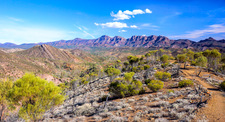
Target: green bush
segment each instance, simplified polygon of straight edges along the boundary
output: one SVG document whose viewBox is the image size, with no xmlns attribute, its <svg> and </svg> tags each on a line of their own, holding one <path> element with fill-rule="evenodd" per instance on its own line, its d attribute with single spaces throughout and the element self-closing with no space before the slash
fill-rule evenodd
<svg viewBox="0 0 225 122">
<path fill-rule="evenodd" d="M 163 88 L 164 84 L 162 81 L 158 80 L 151 80 L 153 81 L 149 81 L 151 82 L 147 84 L 149 85 L 147 85 L 149 89 L 150 89 L 154 92 L 155 92 Z"/>
<path fill-rule="evenodd" d="M 133 77 L 133 75 L 136 73 L 132 72 L 128 72 L 130 73 L 125 73 L 124 75 L 124 79 L 127 81 L 132 81 Z"/>
<path fill-rule="evenodd" d="M 132 72 L 137 72 L 137 70 L 138 72 L 137 67 L 133 67 L 132 70 Z"/>
<path fill-rule="evenodd" d="M 107 67 L 106 71 L 105 69 L 105 74 L 106 72 L 109 77 L 114 76 L 116 76 L 120 74 L 122 72 L 120 70 L 112 67 Z"/>
<path fill-rule="evenodd" d="M 225 81 L 224 81 L 220 84 L 220 88 L 225 91 Z"/>
<path fill-rule="evenodd" d="M 55 85 L 53 82 L 49 82 L 45 80 L 35 76 L 34 74 L 26 74 L 20 79 L 19 79 L 15 82 L 11 91 L 11 95 L 13 100 L 19 105 L 21 105 L 19 112 L 19 116 L 25 120 L 30 121 L 38 121 L 42 118 L 44 113 L 51 108 L 60 104 L 62 104 L 65 99 L 65 97 L 61 88 Z"/>
<path fill-rule="evenodd" d="M 194 85 L 194 84 L 192 80 L 183 80 L 179 82 L 178 86 L 181 87 L 185 87 Z"/>
<path fill-rule="evenodd" d="M 144 68 L 144 70 L 146 70 L 150 68 L 150 66 L 149 65 L 145 65 Z"/>
<path fill-rule="evenodd" d="M 167 80 L 171 78 L 171 74 L 170 73 L 158 71 L 158 72 L 155 73 L 155 77 L 160 80 L 164 80 L 163 81 Z"/>
<path fill-rule="evenodd" d="M 112 93 L 113 96 L 116 97 L 123 97 L 136 95 L 140 93 L 145 92 L 143 90 L 141 81 L 133 80 L 130 82 L 125 82 L 122 78 L 118 78 L 114 80 L 109 86 L 109 92 Z"/>
<path fill-rule="evenodd" d="M 9 111 L 15 109 L 14 105 L 12 101 L 11 97 L 14 97 L 10 95 L 10 92 L 13 86 L 13 82 L 8 80 L 6 81 L 0 81 L 0 106 L 1 110 L 0 108 L 1 113 L 0 117 L 0 121 L 3 122 L 4 120 L 7 116 L 8 115 L 10 114 Z"/>
</svg>

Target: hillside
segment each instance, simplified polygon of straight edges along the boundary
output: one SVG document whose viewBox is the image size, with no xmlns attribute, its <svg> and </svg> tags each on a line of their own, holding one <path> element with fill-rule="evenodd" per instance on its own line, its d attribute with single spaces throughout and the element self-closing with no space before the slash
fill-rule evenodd
<svg viewBox="0 0 225 122">
<path fill-rule="evenodd" d="M 63 40 L 51 42 L 41 43 L 35 43 L 16 45 L 17 44 L 8 43 L 0 44 L 0 47 L 7 48 L 21 48 L 25 49 L 30 48 L 36 45 L 40 45 L 45 44 L 56 47 L 61 48 L 70 48 L 70 49 L 82 47 L 137 47 L 156 48 L 160 48 L 158 47 L 167 48 L 195 48 L 200 50 L 204 50 L 210 48 L 216 48 L 224 50 L 225 48 L 225 43 L 224 39 L 222 40 L 216 40 L 211 37 L 207 39 L 196 42 L 186 39 L 180 39 L 176 40 L 170 39 L 165 36 L 157 36 L 153 35 L 149 36 L 136 36 L 136 35 L 126 39 L 127 38 L 119 37 L 121 36 L 110 37 L 106 35 L 104 35 L 96 39 L 86 39 L 76 38 L 72 40 Z"/>
<path fill-rule="evenodd" d="M 18 54 L 19 54 L 31 57 L 40 58 L 56 60 L 67 61 L 73 61 L 77 63 L 79 63 L 82 61 L 80 60 L 76 57 L 68 52 L 64 50 L 61 50 L 51 46 L 44 44 L 42 45 L 38 45 L 26 50 L 18 52 Z"/>
<path fill-rule="evenodd" d="M 17 78 L 22 76 L 24 73 L 29 72 L 33 72 L 38 75 L 42 77 L 55 82 L 58 84 L 60 79 L 60 82 L 65 81 L 69 81 L 75 77 L 77 75 L 79 75 L 79 72 L 84 69 L 89 67 L 90 64 L 94 63 L 101 62 L 100 57 L 99 56 L 95 56 L 87 52 L 85 52 L 81 50 L 75 50 L 71 51 L 71 50 L 58 49 L 54 47 L 44 44 L 42 45 L 38 45 L 26 50 L 14 49 L 1 49 L 0 52 L 0 79 L 3 78 L 9 77 L 13 79 L 17 79 Z"/>
</svg>

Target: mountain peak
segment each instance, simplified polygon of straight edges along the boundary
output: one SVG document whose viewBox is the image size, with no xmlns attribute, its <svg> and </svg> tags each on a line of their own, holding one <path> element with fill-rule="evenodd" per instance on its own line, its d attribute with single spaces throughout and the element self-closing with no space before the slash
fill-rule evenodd
<svg viewBox="0 0 225 122">
<path fill-rule="evenodd" d="M 216 40 L 214 38 L 210 37 L 209 36 L 208 40 Z"/>
<path fill-rule="evenodd" d="M 111 37 L 107 35 L 103 35 L 99 38 L 111 38 Z"/>
</svg>

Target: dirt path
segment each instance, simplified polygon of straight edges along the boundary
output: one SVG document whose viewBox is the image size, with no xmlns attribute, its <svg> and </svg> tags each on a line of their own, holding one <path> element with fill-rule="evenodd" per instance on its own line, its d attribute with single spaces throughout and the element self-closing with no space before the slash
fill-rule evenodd
<svg viewBox="0 0 225 122">
<path fill-rule="evenodd" d="M 181 70 L 185 76 L 186 77 L 190 79 L 194 79 L 198 81 L 199 81 L 199 83 L 209 90 L 209 91 L 212 95 L 212 97 L 209 101 L 206 107 L 205 107 L 201 109 L 197 112 L 197 119 L 203 119 L 204 117 L 205 116 L 208 121 L 209 119 L 209 122 L 225 122 L 225 93 L 220 91 L 215 87 L 208 84 L 202 79 L 200 77 L 196 77 L 194 76 L 195 72 L 195 69 L 192 67 L 188 67 L 188 70 L 183 69 Z M 202 72 L 203 74 L 207 74 L 207 72 Z"/>
</svg>

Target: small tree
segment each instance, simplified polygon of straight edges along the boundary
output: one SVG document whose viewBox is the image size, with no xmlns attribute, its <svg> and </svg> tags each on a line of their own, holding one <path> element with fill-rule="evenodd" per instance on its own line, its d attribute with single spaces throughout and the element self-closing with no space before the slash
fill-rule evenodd
<svg viewBox="0 0 225 122">
<path fill-rule="evenodd" d="M 186 55 L 188 58 L 189 62 L 193 61 L 194 59 L 194 52 L 191 50 L 189 50 L 186 54 Z"/>
<path fill-rule="evenodd" d="M 211 52 L 209 56 L 210 58 L 210 62 L 209 62 L 212 68 L 216 70 L 214 71 L 217 71 L 218 65 L 218 63 L 221 58 L 221 54 L 218 50 L 214 49 L 212 50 L 211 51 Z"/>
<path fill-rule="evenodd" d="M 132 68 L 134 64 L 138 63 L 138 62 L 140 59 L 138 57 L 130 55 L 130 56 L 127 57 L 127 58 L 129 62 L 132 66 Z"/>
<path fill-rule="evenodd" d="M 24 119 L 30 121 L 38 121 L 43 118 L 42 117 L 44 113 L 52 107 L 57 105 L 62 104 L 65 99 L 64 95 L 62 95 L 62 89 L 54 84 L 53 82 L 49 82 L 45 80 L 35 76 L 34 74 L 26 74 L 20 79 L 19 79 L 15 82 L 11 91 L 11 95 L 14 100 L 16 100 L 18 104 L 22 104 L 22 105 L 19 111 L 19 116 Z"/>
<path fill-rule="evenodd" d="M 149 85 L 147 85 L 149 89 L 150 89 L 154 92 L 155 92 L 163 88 L 164 84 L 162 81 L 158 80 L 151 80 L 153 81 L 149 81 L 151 82 L 147 84 Z"/>
<path fill-rule="evenodd" d="M 195 53 L 194 54 L 194 59 L 198 59 L 197 58 L 202 56 L 202 52 L 197 52 Z"/>
<path fill-rule="evenodd" d="M 184 63 L 184 70 L 185 68 L 187 59 L 185 54 L 178 54 L 177 57 L 178 63 Z"/>
<path fill-rule="evenodd" d="M 200 67 L 200 70 L 198 74 L 196 75 L 199 76 L 202 70 L 202 68 L 207 66 L 207 58 L 203 56 L 199 57 L 198 57 L 196 61 L 196 65 Z"/>
<path fill-rule="evenodd" d="M 160 61 L 164 64 L 162 66 L 164 69 L 165 71 L 165 69 L 168 64 L 169 56 L 167 55 L 163 55 L 160 59 Z"/>
</svg>

